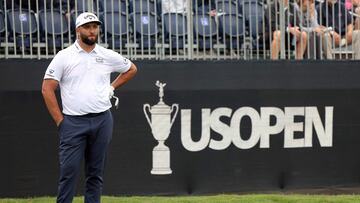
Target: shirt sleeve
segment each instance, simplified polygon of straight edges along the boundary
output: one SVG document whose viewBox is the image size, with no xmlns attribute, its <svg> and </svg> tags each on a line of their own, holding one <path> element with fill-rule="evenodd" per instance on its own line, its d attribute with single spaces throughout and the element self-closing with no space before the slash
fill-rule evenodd
<svg viewBox="0 0 360 203">
<path fill-rule="evenodd" d="M 64 60 L 62 59 L 61 52 L 59 52 L 53 59 L 49 65 L 45 73 L 44 78 L 45 79 L 51 79 L 55 80 L 60 81 L 62 77 L 64 69 Z"/>
<path fill-rule="evenodd" d="M 352 16 L 349 11 L 345 10 L 346 14 L 347 22 L 348 26 L 350 24 L 352 24 Z M 354 11 L 355 13 L 355 8 Z"/>
<path fill-rule="evenodd" d="M 310 17 L 313 19 L 311 21 L 313 29 L 314 28 L 316 28 L 320 26 L 318 22 L 318 15 L 316 10 L 314 10 L 314 16 Z"/>
<path fill-rule="evenodd" d="M 112 71 L 115 72 L 123 73 L 128 71 L 130 69 L 132 62 L 128 59 L 117 53 L 113 51 L 111 51 L 111 67 L 113 68 Z"/>
</svg>

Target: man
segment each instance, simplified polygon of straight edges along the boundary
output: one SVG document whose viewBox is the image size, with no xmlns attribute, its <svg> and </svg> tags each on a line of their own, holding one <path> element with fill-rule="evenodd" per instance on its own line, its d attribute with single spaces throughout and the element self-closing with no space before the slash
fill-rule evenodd
<svg viewBox="0 0 360 203">
<path fill-rule="evenodd" d="M 271 59 L 277 60 L 280 52 L 281 38 L 282 34 L 280 30 L 280 4 L 284 4 L 285 29 L 288 34 L 285 35 L 285 43 L 289 43 L 287 42 L 290 41 L 290 43 L 295 42 L 291 45 L 295 45 L 295 51 L 296 49 L 295 58 L 298 59 L 303 59 L 304 53 L 306 49 L 308 36 L 306 32 L 301 30 L 298 25 L 299 19 L 297 15 L 295 15 L 294 4 L 287 1 L 289 0 L 274 0 L 268 7 L 265 11 L 266 22 L 268 23 L 268 34 L 272 36 L 271 45 Z M 287 44 L 288 48 L 291 44 Z"/>
<path fill-rule="evenodd" d="M 133 78 L 137 71 L 136 67 L 131 61 L 112 51 L 104 48 L 96 44 L 98 38 L 100 21 L 96 15 L 87 12 L 79 15 L 76 20 L 76 28 L 77 40 L 73 45 L 59 52 L 54 58 L 48 67 L 45 74 L 42 87 L 42 93 L 47 107 L 59 130 L 60 138 L 59 154 L 60 168 L 60 176 L 59 180 L 57 202 L 72 202 L 75 191 L 76 181 L 82 159 L 85 159 L 85 171 L 86 179 L 85 202 L 100 202 L 100 197 L 102 189 L 105 160 L 109 142 L 111 141 L 113 124 L 112 116 L 110 111 L 111 105 L 110 99 L 113 95 L 115 89 L 121 86 Z M 55 91 L 58 85 L 60 86 L 63 111 L 62 109 L 62 114 L 55 96 Z M 111 72 L 117 72 L 121 73 L 110 85 L 110 76 Z"/>
<path fill-rule="evenodd" d="M 317 13 L 319 14 L 319 23 L 326 27 L 331 27 L 334 29 L 330 33 L 333 42 L 333 46 L 338 47 L 354 44 L 352 48 L 355 54 L 355 59 L 360 59 L 360 30 L 353 30 L 354 27 L 352 17 L 346 9 L 344 4 L 335 0 L 326 0 L 326 3 L 321 4 L 317 9 Z"/>
</svg>

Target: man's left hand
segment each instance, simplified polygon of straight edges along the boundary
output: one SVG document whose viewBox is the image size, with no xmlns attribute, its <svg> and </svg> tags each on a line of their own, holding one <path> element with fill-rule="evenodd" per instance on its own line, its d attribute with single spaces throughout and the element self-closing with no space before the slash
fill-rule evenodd
<svg viewBox="0 0 360 203">
<path fill-rule="evenodd" d="M 114 88 L 111 84 L 108 89 L 109 95 L 109 99 L 111 99 L 114 95 Z"/>
</svg>

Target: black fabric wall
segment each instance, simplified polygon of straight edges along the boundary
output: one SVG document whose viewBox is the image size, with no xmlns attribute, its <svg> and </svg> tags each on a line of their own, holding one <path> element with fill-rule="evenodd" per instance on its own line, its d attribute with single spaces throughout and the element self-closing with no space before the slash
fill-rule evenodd
<svg viewBox="0 0 360 203">
<path fill-rule="evenodd" d="M 136 78 L 115 93 L 120 97 L 120 109 L 112 109 L 115 123 L 114 132 L 105 175 L 104 194 L 113 195 L 167 195 L 198 194 L 239 193 L 345 188 L 356 188 L 360 186 L 360 147 L 360 121 L 358 104 L 360 100 L 359 62 L 349 61 L 305 61 L 301 62 L 289 61 L 187 61 L 183 62 L 163 61 L 136 61 L 139 70 Z M 55 195 L 57 187 L 58 167 L 57 146 L 59 141 L 56 128 L 44 104 L 41 93 L 42 79 L 49 60 L 9 60 L 0 60 L 0 197 L 11 197 Z M 189 151 L 181 140 L 185 130 L 181 127 L 189 121 L 185 119 L 186 112 L 191 111 L 191 135 L 194 142 L 201 140 L 203 122 L 202 111 L 214 112 L 217 108 L 226 108 L 232 113 L 228 116 L 218 117 L 219 121 L 227 127 L 239 121 L 240 128 L 228 134 L 211 129 L 209 138 L 220 141 L 240 132 L 242 140 L 250 140 L 250 133 L 255 129 L 265 129 L 264 123 L 255 123 L 247 116 L 238 121 L 234 118 L 235 111 L 244 107 L 249 107 L 262 117 L 261 109 L 267 107 L 277 108 L 284 112 L 291 108 L 297 107 L 302 108 L 309 107 L 317 109 L 321 124 L 331 126 L 332 133 L 328 133 L 332 139 L 331 146 L 322 146 L 318 137 L 316 127 L 312 127 L 312 146 L 289 148 L 284 147 L 285 129 L 270 136 L 269 148 L 262 148 L 259 141 L 248 149 L 241 149 L 233 143 L 221 150 L 214 150 L 208 144 L 200 151 Z M 170 162 L 172 174 L 166 175 L 154 175 L 150 173 L 152 169 L 152 150 L 157 144 L 143 111 L 143 105 L 147 103 L 152 106 L 159 101 L 159 89 L 155 84 L 157 80 L 166 83 L 164 101 L 167 105 L 178 104 L 180 108 L 165 144 L 170 148 Z M 304 127 L 294 134 L 294 139 L 301 140 L 304 136 L 306 118 L 314 118 L 306 113 L 284 118 L 286 124 L 299 123 Z M 325 107 L 332 107 L 331 123 L 326 121 Z M 83 193 L 83 176 L 79 181 L 78 194 Z M 280 121 L 273 116 L 270 120 L 270 127 Z"/>
</svg>

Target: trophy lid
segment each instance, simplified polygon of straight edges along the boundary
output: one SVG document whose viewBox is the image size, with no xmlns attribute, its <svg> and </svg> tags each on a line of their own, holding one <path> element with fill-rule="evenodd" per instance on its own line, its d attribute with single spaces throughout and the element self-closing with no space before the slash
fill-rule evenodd
<svg viewBox="0 0 360 203">
<path fill-rule="evenodd" d="M 152 106 L 150 110 L 151 113 L 160 114 L 167 114 L 171 113 L 171 109 L 170 106 L 169 106 L 162 102 L 159 102 L 159 103 Z"/>
</svg>

